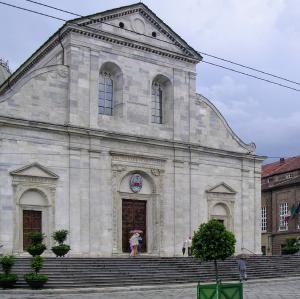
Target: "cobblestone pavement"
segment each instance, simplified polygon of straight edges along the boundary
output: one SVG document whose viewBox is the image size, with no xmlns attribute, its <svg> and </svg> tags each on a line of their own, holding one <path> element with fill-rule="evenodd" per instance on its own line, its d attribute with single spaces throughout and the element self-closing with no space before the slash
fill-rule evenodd
<svg viewBox="0 0 300 299">
<path fill-rule="evenodd" d="M 23 290 L 16 290 L 0 291 L 0 298 L 3 299 L 81 299 L 169 299 L 173 298 L 184 299 L 196 299 L 196 285 L 191 285 L 178 286 L 150 287 L 136 287 L 110 290 L 106 289 L 99 290 L 95 289 L 87 289 L 53 290 L 43 290 L 39 291 Z M 244 299 L 300 299 L 300 276 L 299 278 L 287 279 L 277 279 L 266 281 L 251 281 L 244 284 Z"/>
</svg>

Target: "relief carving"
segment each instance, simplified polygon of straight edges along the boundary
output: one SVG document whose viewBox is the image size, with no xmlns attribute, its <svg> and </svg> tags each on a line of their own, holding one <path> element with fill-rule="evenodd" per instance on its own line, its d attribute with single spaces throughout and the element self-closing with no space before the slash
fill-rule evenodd
<svg viewBox="0 0 300 299">
<path fill-rule="evenodd" d="M 161 169 L 157 169 L 153 168 L 152 170 L 151 168 L 151 173 L 155 176 L 159 176 L 163 174 L 165 172 Z"/>
</svg>

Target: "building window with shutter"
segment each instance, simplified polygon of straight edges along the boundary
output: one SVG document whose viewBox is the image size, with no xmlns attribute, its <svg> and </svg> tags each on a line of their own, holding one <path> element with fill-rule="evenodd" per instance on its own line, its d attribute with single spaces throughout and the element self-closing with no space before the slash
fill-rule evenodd
<svg viewBox="0 0 300 299">
<path fill-rule="evenodd" d="M 100 73 L 99 80 L 99 85 L 98 106 L 98 112 L 99 114 L 110 115 L 111 117 L 112 113 L 113 91 L 113 81 L 111 77 L 111 74 L 106 72 L 102 72 L 104 73 Z"/>
<path fill-rule="evenodd" d="M 267 218 L 266 207 L 262 207 L 261 210 L 262 215 L 260 216 L 262 216 L 262 220 L 261 225 L 262 232 L 266 232 L 267 230 Z"/>
<path fill-rule="evenodd" d="M 288 203 L 286 202 L 279 204 L 279 229 L 280 231 L 284 231 L 288 230 L 288 217 L 287 219 L 288 211 Z"/>
</svg>

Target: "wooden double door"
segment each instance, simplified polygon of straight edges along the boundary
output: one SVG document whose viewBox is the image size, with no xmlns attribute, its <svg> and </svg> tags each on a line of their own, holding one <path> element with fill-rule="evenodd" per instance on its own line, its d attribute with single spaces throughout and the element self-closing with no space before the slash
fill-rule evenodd
<svg viewBox="0 0 300 299">
<path fill-rule="evenodd" d="M 130 252 L 129 244 L 129 240 L 131 236 L 130 231 L 135 230 L 140 230 L 144 232 L 141 234 L 142 240 L 142 246 L 141 251 L 145 253 L 147 249 L 146 238 L 146 201 L 137 200 L 123 199 L 122 202 L 122 248 L 123 252 Z"/>
<path fill-rule="evenodd" d="M 35 232 L 42 232 L 42 213 L 41 211 L 29 210 L 23 210 L 23 249 L 25 250 L 31 243 L 31 242 L 28 237 L 30 233 Z"/>
</svg>

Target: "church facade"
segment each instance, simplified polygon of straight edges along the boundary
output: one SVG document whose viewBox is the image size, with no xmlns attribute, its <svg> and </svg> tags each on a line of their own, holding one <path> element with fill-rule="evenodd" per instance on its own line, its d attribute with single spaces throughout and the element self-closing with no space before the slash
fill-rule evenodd
<svg viewBox="0 0 300 299">
<path fill-rule="evenodd" d="M 57 229 L 69 229 L 70 256 L 110 256 L 127 254 L 130 231 L 137 229 L 143 231 L 143 253 L 151 255 L 172 256 L 181 255 L 182 241 L 193 234 L 200 224 L 212 218 L 218 219 L 237 236 L 236 253 L 246 249 L 260 254 L 260 213 L 261 209 L 260 174 L 262 157 L 256 156 L 254 144 L 246 144 L 236 136 L 220 113 L 209 100 L 196 92 L 196 65 L 203 58 L 145 5 L 138 3 L 67 22 L 0 86 L 0 241 L 4 251 L 22 255 L 28 243 L 28 234 L 32 231 L 42 231 L 46 236 L 46 244 L 49 249 L 54 244 L 51 235 Z"/>
</svg>

